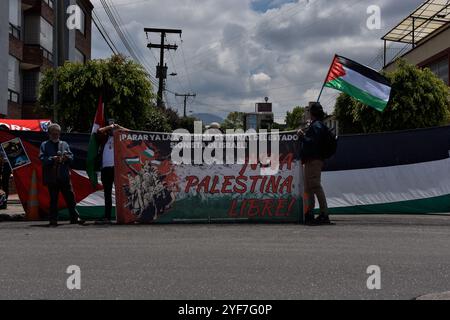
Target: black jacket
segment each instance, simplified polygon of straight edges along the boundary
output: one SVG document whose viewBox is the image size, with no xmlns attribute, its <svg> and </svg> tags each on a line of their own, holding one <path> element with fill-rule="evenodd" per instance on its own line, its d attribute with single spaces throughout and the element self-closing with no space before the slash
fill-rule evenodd
<svg viewBox="0 0 450 320">
<path fill-rule="evenodd" d="M 61 141 L 55 145 L 52 141 L 47 141 L 41 144 L 39 157 L 42 163 L 43 169 L 43 181 L 44 185 L 48 185 L 60 183 L 66 183 L 70 182 L 70 165 L 73 161 L 73 154 L 70 149 L 69 145 L 65 142 Z M 58 155 L 58 152 L 60 152 L 67 155 L 68 159 L 65 163 L 57 164 L 52 158 Z"/>
<path fill-rule="evenodd" d="M 327 126 L 321 121 L 316 120 L 318 121 L 314 121 L 306 131 L 304 136 L 301 140 L 302 144 L 301 153 L 301 157 L 303 162 L 313 160 L 323 160 L 323 147 L 325 136 L 328 130 Z"/>
</svg>

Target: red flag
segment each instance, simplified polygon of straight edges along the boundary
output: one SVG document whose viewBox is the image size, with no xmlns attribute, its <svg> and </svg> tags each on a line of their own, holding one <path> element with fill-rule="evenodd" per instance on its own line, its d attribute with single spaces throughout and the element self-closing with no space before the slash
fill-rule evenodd
<svg viewBox="0 0 450 320">
<path fill-rule="evenodd" d="M 92 184 L 95 189 L 98 184 L 98 179 L 96 170 L 95 165 L 98 152 L 100 146 L 97 140 L 96 135 L 99 129 L 105 126 L 104 107 L 102 96 L 100 96 L 98 108 L 95 117 L 88 149 L 87 162 L 86 171 Z"/>
</svg>

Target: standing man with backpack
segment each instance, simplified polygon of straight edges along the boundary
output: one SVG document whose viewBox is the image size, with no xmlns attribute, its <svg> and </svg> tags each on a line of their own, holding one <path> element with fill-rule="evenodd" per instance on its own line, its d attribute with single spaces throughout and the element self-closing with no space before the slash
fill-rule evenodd
<svg viewBox="0 0 450 320">
<path fill-rule="evenodd" d="M 325 114 L 320 103 L 313 103 L 310 107 L 311 125 L 304 131 L 300 129 L 298 134 L 302 143 L 301 159 L 304 166 L 304 184 L 305 196 L 304 194 L 305 222 L 308 225 L 324 225 L 331 224 L 328 213 L 328 207 L 325 193 L 321 184 L 321 175 L 325 159 L 330 158 L 336 151 L 337 143 L 336 138 L 331 131 L 323 122 L 325 118 Z M 319 202 L 320 208 L 320 214 L 315 220 L 314 216 L 315 199 L 316 195 Z"/>
</svg>

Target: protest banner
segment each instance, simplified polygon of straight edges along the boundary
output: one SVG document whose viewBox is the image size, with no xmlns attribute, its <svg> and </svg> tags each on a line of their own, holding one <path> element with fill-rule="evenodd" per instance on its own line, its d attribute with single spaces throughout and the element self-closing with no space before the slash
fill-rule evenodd
<svg viewBox="0 0 450 320">
<path fill-rule="evenodd" d="M 145 223 L 198 222 L 302 222 L 302 184 L 298 137 L 292 133 L 285 133 L 275 136 L 266 136 L 266 150 L 271 150 L 270 157 L 275 155 L 273 146 L 277 146 L 278 167 L 272 172 L 271 167 L 261 162 L 260 155 L 264 153 L 260 134 L 246 135 L 222 136 L 221 140 L 214 136 L 209 142 L 205 142 L 205 136 L 179 140 L 175 139 L 173 134 L 166 134 L 120 131 L 115 133 L 116 207 L 118 223 L 127 224 L 136 222 Z M 253 156 L 257 156 L 257 163 L 250 163 Z M 210 163 L 208 156 L 213 155 L 214 161 Z M 238 159 L 239 151 L 244 157 Z M 231 156 L 237 161 L 230 161 Z M 180 163 L 181 157 L 185 162 Z"/>
</svg>

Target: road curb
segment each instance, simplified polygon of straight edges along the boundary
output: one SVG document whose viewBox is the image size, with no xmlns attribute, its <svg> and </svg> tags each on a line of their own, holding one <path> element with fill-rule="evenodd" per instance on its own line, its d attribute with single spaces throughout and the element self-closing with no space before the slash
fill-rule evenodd
<svg viewBox="0 0 450 320">
<path fill-rule="evenodd" d="M 13 222 L 24 221 L 25 219 L 25 215 L 23 214 L 15 214 L 11 215 L 7 214 L 0 214 L 0 222 Z"/>
<path fill-rule="evenodd" d="M 450 301 L 450 291 L 446 292 L 429 294 L 418 297 L 416 300 L 421 300 L 426 301 L 435 300 Z"/>
</svg>

